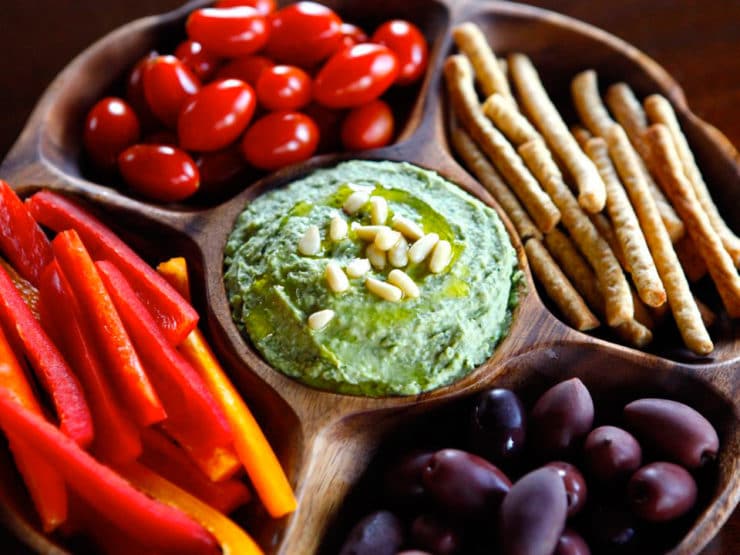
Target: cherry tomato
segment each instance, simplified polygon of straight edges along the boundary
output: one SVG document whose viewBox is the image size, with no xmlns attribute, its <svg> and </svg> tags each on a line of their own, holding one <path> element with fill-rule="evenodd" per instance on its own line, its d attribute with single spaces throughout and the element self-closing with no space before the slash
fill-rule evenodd
<svg viewBox="0 0 740 555">
<path fill-rule="evenodd" d="M 191 40 L 186 40 L 179 44 L 175 50 L 174 55 L 179 59 L 203 82 L 209 81 L 214 75 L 219 65 L 220 61 L 218 57 L 203 49 L 202 45 L 198 42 Z"/>
<path fill-rule="evenodd" d="M 120 171 L 125 181 L 133 190 L 150 199 L 163 202 L 175 202 L 183 200 L 196 192 L 199 186 L 199 175 L 198 168 L 188 154 L 178 148 L 162 145 L 151 145 L 137 144 L 123 151 L 119 156 L 118 163 Z"/>
<path fill-rule="evenodd" d="M 316 124 L 319 130 L 319 141 L 317 151 L 322 153 L 338 151 L 340 147 L 340 134 L 341 124 L 346 111 L 330 109 L 315 102 L 314 101 L 301 111 L 309 116 Z"/>
<path fill-rule="evenodd" d="M 341 131 L 341 139 L 344 146 L 347 150 L 362 150 L 381 147 L 389 144 L 393 136 L 394 128 L 394 121 L 393 114 L 387 103 L 378 99 L 354 109 L 347 115 L 342 124 Z"/>
<path fill-rule="evenodd" d="M 399 65 L 395 54 L 385 46 L 366 43 L 347 48 L 337 53 L 328 60 L 315 79 L 313 93 L 317 102 L 332 108 L 347 108 L 359 106 L 379 97 L 392 85 L 398 75 Z"/>
<path fill-rule="evenodd" d="M 213 152 L 201 153 L 196 159 L 196 163 L 199 169 L 201 180 L 201 189 L 209 189 L 227 182 L 237 176 L 240 172 L 246 168 L 246 163 L 240 152 L 239 145 L 235 144 L 225 149 Z"/>
<path fill-rule="evenodd" d="M 247 83 L 253 87 L 256 87 L 259 78 L 263 70 L 273 67 L 276 64 L 268 58 L 258 55 L 249 55 L 232 60 L 220 68 L 216 76 L 219 79 L 238 79 Z"/>
<path fill-rule="evenodd" d="M 341 23 L 342 42 L 342 46 L 347 47 L 366 42 L 368 42 L 368 35 L 359 27 L 349 23 Z"/>
<path fill-rule="evenodd" d="M 174 127 L 182 107 L 188 99 L 200 89 L 200 82 L 184 64 L 174 56 L 166 55 L 151 59 L 146 65 L 143 74 L 143 83 L 145 96 L 148 104 L 153 113 L 168 127 Z"/>
<path fill-rule="evenodd" d="M 305 67 L 309 67 L 325 59 L 342 46 L 341 18 L 330 9 L 318 3 L 304 1 L 283 8 L 270 16 L 270 34 L 265 51 L 266 55 L 283 63 Z"/>
<path fill-rule="evenodd" d="M 262 71 L 258 81 L 256 91 L 259 104 L 269 110 L 293 110 L 303 107 L 311 101 L 311 77 L 297 66 L 278 65 Z"/>
<path fill-rule="evenodd" d="M 400 68 L 395 84 L 404 85 L 412 83 L 421 77 L 427 67 L 428 53 L 426 40 L 420 30 L 412 23 L 402 20 L 392 20 L 384 23 L 377 29 L 371 38 L 371 42 L 384 45 L 391 49 L 398 57 Z"/>
<path fill-rule="evenodd" d="M 255 9 L 247 6 L 228 8 L 207 8 L 196 10 L 190 14 L 186 23 L 186 32 L 190 38 L 201 43 L 205 49 L 218 56 L 231 57 L 238 57 L 254 53 L 264 46 L 268 37 L 268 27 L 265 17 Z"/>
<path fill-rule="evenodd" d="M 178 135 L 181 147 L 188 150 L 203 151 L 213 151 L 221 149 L 235 141 L 248 125 L 254 112 L 256 104 L 255 94 L 251 86 L 235 78 L 212 83 L 204 87 L 187 101 L 180 114 L 178 121 Z"/>
<path fill-rule="evenodd" d="M 143 82 L 143 75 L 152 60 L 159 55 L 153 50 L 152 52 L 138 61 L 129 74 L 126 84 L 126 93 L 125 98 L 139 117 L 142 127 L 149 128 L 156 126 L 158 124 L 158 120 L 151 110 L 145 96 Z"/>
<path fill-rule="evenodd" d="M 88 153 L 93 162 L 100 168 L 108 170 L 115 168 L 118 155 L 125 149 L 138 141 L 140 134 L 140 124 L 137 116 L 134 111 L 124 100 L 114 97 L 107 97 L 96 103 L 87 115 L 83 136 L 83 142 Z"/>
<path fill-rule="evenodd" d="M 242 153 L 246 160 L 255 167 L 266 170 L 274 170 L 306 159 L 313 155 L 318 143 L 319 133 L 316 124 L 307 116 L 299 112 L 290 112 L 282 111 L 268 114 L 254 123 L 246 132 L 241 143 Z"/>
<path fill-rule="evenodd" d="M 240 6 L 246 6 L 254 8 L 262 15 L 267 15 L 275 11 L 276 7 L 274 0 L 219 0 L 215 5 L 216 8 L 226 8 Z"/>
</svg>

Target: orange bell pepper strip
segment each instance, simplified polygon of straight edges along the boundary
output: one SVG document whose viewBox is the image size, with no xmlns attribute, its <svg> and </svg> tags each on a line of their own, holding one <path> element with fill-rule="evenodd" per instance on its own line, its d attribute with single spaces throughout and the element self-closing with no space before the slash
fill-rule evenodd
<svg viewBox="0 0 740 555">
<path fill-rule="evenodd" d="M 296 507 L 296 500 L 292 489 L 279 461 L 258 423 L 219 363 L 199 329 L 197 327 L 186 339 L 179 349 L 202 377 L 221 406 L 231 426 L 234 439 L 234 447 L 249 476 L 255 491 L 271 516 L 277 519 L 294 511 Z M 157 269 L 186 299 L 190 299 L 189 284 L 185 258 L 174 258 L 159 265 Z"/>
<path fill-rule="evenodd" d="M 44 531 L 48 533 L 54 530 L 65 521 L 67 514 L 67 502 L 66 487 L 62 476 L 33 449 L 21 436 L 9 434 L 10 448 L 41 521 Z M 42 417 L 43 412 L 21 365 L 15 356 L 2 328 L 0 326 L 0 387 L 10 394 L 27 409 Z"/>
<path fill-rule="evenodd" d="M 121 470 L 122 475 L 137 488 L 166 505 L 177 508 L 187 514 L 212 534 L 220 545 L 223 555 L 262 555 L 263 551 L 255 541 L 242 529 L 223 514 L 145 467 L 136 462 Z"/>
</svg>

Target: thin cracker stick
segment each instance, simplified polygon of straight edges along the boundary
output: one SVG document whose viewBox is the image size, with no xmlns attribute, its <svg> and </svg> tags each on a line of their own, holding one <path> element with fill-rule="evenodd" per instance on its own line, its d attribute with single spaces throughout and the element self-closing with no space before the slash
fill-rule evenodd
<svg viewBox="0 0 740 555">
<path fill-rule="evenodd" d="M 599 137 L 603 137 L 610 126 L 615 123 L 609 114 L 600 97 L 596 72 L 593 70 L 586 70 L 576 75 L 571 82 L 571 91 L 573 102 L 581 120 L 592 134 Z"/>
<path fill-rule="evenodd" d="M 548 296 L 558 307 L 567 321 L 575 328 L 582 332 L 599 327 L 599 321 L 589 309 L 583 299 L 575 289 L 539 240 L 533 238 L 526 241 L 525 248 L 529 263 L 535 276 L 544 288 Z"/>
<path fill-rule="evenodd" d="M 617 258 L 621 266 L 629 273 L 629 266 L 619 243 L 617 239 L 612 225 L 607 216 L 602 213 L 596 214 L 588 214 L 589 218 L 600 234 L 607 242 Z"/>
<path fill-rule="evenodd" d="M 690 181 L 683 172 L 681 161 L 674 145 L 673 138 L 668 127 L 662 124 L 656 124 L 647 129 L 646 138 L 651 147 L 651 163 L 662 185 L 687 227 L 688 233 L 705 263 L 730 317 L 735 318 L 740 317 L 740 278 L 729 253 L 724 247 L 720 237 L 700 203 Z"/>
<path fill-rule="evenodd" d="M 600 212 L 604 208 L 606 200 L 605 187 L 596 169 L 588 158 L 581 150 L 565 124 L 542 84 L 536 70 L 528 57 L 522 54 L 514 54 L 509 57 L 509 66 L 512 77 L 522 102 L 537 128 L 544 137 L 548 145 L 559 158 L 563 161 L 576 182 L 579 191 L 578 202 L 583 208 L 592 213 Z"/>
<path fill-rule="evenodd" d="M 499 93 L 494 93 L 487 98 L 482 107 L 483 112 L 506 137 L 516 146 L 537 138 L 541 138 L 539 134 L 530 123 L 518 110 L 516 106 Z"/>
<path fill-rule="evenodd" d="M 706 355 L 713 350 L 712 341 L 703 323 L 686 278 L 677 257 L 665 226 L 660 218 L 656 204 L 639 169 L 639 163 L 623 129 L 614 125 L 607 134 L 607 141 L 612 159 L 629 195 L 666 291 L 670 307 L 684 342 L 689 349 L 701 355 Z"/>
<path fill-rule="evenodd" d="M 605 298 L 607 321 L 610 326 L 616 326 L 633 318 L 633 304 L 627 280 L 617 259 L 606 241 L 602 238 L 565 183 L 544 142 L 536 139 L 519 147 L 519 152 L 527 165 L 550 195 L 556 205 L 561 210 L 562 223 L 596 272 L 601 290 Z"/>
<path fill-rule="evenodd" d="M 701 206 L 707 215 L 712 226 L 719 235 L 725 248 L 730 255 L 735 266 L 740 266 L 740 239 L 728 226 L 720 214 L 712 198 L 684 134 L 681 129 L 674 110 L 669 101 L 661 95 L 652 95 L 644 100 L 645 109 L 652 122 L 665 124 L 670 133 L 685 175 L 693 187 L 696 196 Z"/>
<path fill-rule="evenodd" d="M 577 124 L 570 127 L 570 131 L 573 136 L 581 148 L 584 149 L 586 143 L 593 135 L 584 127 Z"/>
<path fill-rule="evenodd" d="M 502 71 L 492 50 L 487 40 L 478 26 L 471 22 L 467 22 L 455 27 L 452 32 L 453 38 L 459 50 L 470 59 L 477 79 L 485 96 L 487 97 L 497 92 L 516 104 L 510 88 L 506 74 Z"/>
<path fill-rule="evenodd" d="M 609 156 L 607 144 L 601 137 L 594 137 L 587 142 L 586 152 L 598 169 L 607 190 L 607 209 L 622 252 L 625 257 L 634 284 L 641 299 L 649 306 L 660 306 L 666 302 L 666 293 L 659 276 L 634 210 L 621 183 Z"/>
<path fill-rule="evenodd" d="M 707 272 L 707 267 L 701 255 L 698 251 L 693 241 L 687 233 L 683 238 L 674 245 L 679 260 L 690 282 L 696 282 L 705 276 Z"/>
<path fill-rule="evenodd" d="M 542 234 L 532 221 L 515 196 L 510 190 L 498 172 L 485 157 L 468 133 L 457 124 L 457 118 L 451 114 L 450 120 L 450 136 L 452 145 L 455 151 L 460 157 L 465 165 L 488 191 L 492 194 L 509 218 L 523 241 L 531 237 L 541 238 Z"/>
<path fill-rule="evenodd" d="M 510 144 L 482 113 L 473 84 L 472 70 L 468 61 L 463 55 L 453 55 L 446 60 L 444 70 L 447 88 L 452 107 L 460 122 L 502 175 L 524 206 L 540 230 L 547 232 L 557 225 L 561 215 L 550 198 L 540 187 Z"/>
</svg>

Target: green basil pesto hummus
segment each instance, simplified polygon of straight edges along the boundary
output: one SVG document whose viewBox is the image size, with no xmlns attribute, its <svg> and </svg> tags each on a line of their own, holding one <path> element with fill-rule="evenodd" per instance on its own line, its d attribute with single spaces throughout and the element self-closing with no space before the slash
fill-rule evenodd
<svg viewBox="0 0 740 555">
<path fill-rule="evenodd" d="M 446 385 L 462 377 L 489 358 L 497 342 L 507 333 L 515 298 L 515 285 L 519 278 L 516 254 L 503 225 L 495 212 L 437 174 L 407 163 L 350 161 L 329 169 L 318 170 L 298 181 L 255 199 L 239 216 L 225 248 L 225 285 L 235 322 L 273 367 L 309 385 L 337 392 L 372 396 L 416 394 Z M 327 264 L 332 260 L 345 270 L 352 259 L 365 258 L 369 241 L 360 239 L 356 226 L 371 224 L 370 201 L 350 216 L 343 209 L 346 199 L 357 190 L 386 199 L 388 208 L 387 227 L 393 227 L 392 218 L 402 216 L 420 225 L 425 234 L 435 233 L 452 246 L 450 262 L 440 273 L 430 273 L 430 257 L 418 263 L 410 263 L 402 269 L 419 286 L 419 297 L 406 296 L 396 303 L 382 298 L 368 289 L 367 277 L 387 282 L 391 264 L 380 270 L 374 267 L 364 276 L 349 279 L 350 288 L 338 294 L 327 283 Z M 302 254 L 297 247 L 311 225 L 319 228 L 320 245 L 316 254 Z M 349 224 L 346 238 L 335 242 L 329 237 L 330 220 L 338 215 Z M 334 316 L 319 330 L 308 325 L 310 314 L 330 309 Z"/>
</svg>

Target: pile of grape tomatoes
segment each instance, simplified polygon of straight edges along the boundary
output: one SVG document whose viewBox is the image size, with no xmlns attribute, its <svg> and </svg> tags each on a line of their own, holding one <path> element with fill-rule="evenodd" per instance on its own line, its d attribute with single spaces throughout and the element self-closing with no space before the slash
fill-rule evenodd
<svg viewBox="0 0 740 555">
<path fill-rule="evenodd" d="M 363 29 L 343 21 L 335 12 L 319 3 L 304 1 L 277 10 L 273 0 L 220 0 L 212 7 L 192 11 L 186 23 L 187 38 L 176 47 L 173 55 L 150 54 L 137 62 L 128 76 L 124 98 L 106 97 L 96 103 L 86 117 L 83 140 L 87 158 L 100 175 L 120 175 L 133 192 L 156 202 L 180 202 L 200 191 L 206 194 L 250 168 L 269 172 L 305 160 L 317 152 L 329 152 L 340 147 L 352 151 L 381 147 L 390 143 L 394 135 L 394 111 L 381 96 L 393 86 L 403 87 L 419 81 L 427 67 L 428 47 L 424 36 L 414 24 L 401 20 L 385 21 L 369 37 Z"/>
</svg>

